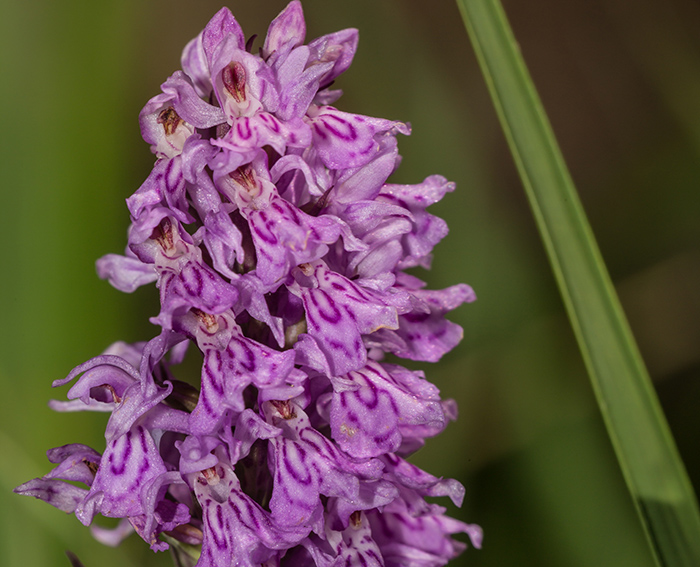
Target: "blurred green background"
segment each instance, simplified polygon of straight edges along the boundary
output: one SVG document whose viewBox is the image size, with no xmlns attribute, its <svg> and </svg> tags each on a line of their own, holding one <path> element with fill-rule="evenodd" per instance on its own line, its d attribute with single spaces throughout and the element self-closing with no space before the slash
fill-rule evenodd
<svg viewBox="0 0 700 567">
<path fill-rule="evenodd" d="M 461 479 L 468 491 L 463 509 L 449 512 L 485 528 L 484 549 L 468 551 L 452 565 L 646 567 L 652 562 L 619 472 L 525 198 L 455 4 L 448 0 L 305 0 L 309 39 L 347 27 L 360 28 L 360 46 L 353 67 L 335 83 L 346 92 L 337 105 L 343 110 L 412 122 L 413 136 L 399 140 L 404 161 L 394 180 L 413 184 L 436 172 L 457 182 L 457 190 L 432 210 L 449 221 L 451 233 L 436 251 L 430 282 L 434 288 L 467 281 L 480 299 L 451 315 L 465 330 L 465 341 L 438 364 L 425 367 L 428 377 L 460 404 L 460 419 L 418 453 L 414 460 L 432 473 Z M 63 550 L 72 549 L 87 567 L 172 565 L 168 554 L 154 555 L 135 535 L 116 550 L 97 544 L 77 520 L 38 501 L 11 494 L 13 486 L 50 470 L 44 451 L 69 442 L 83 442 L 102 450 L 105 414 L 53 414 L 45 402 L 66 392 L 50 390 L 50 383 L 117 340 L 147 340 L 155 334 L 146 317 L 157 313 L 157 297 L 152 285 L 128 297 L 96 278 L 93 261 L 104 253 L 123 251 L 129 217 L 123 202 L 147 176 L 154 159 L 138 133 L 137 112 L 179 65 L 180 50 L 221 6 L 220 0 L 58 0 L 1 0 L 0 5 L 0 103 L 4 129 L 0 140 L 3 258 L 0 381 L 5 402 L 0 413 L 0 563 L 12 567 L 69 566 Z M 694 0 L 506 0 L 504 4 L 569 165 L 694 484 L 700 487 L 700 411 L 700 222 L 700 4 Z M 264 37 L 269 21 L 287 4 L 282 0 L 242 0 L 228 4 L 248 34 Z"/>
</svg>

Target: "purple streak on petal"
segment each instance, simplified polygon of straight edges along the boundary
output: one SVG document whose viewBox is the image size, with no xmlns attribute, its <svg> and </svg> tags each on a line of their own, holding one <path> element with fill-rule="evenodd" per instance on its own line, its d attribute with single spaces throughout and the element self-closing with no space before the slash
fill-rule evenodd
<svg viewBox="0 0 700 567">
<path fill-rule="evenodd" d="M 43 501 L 67 513 L 72 513 L 89 492 L 85 489 L 77 487 L 57 479 L 50 479 L 36 478 L 25 483 L 13 489 L 15 493 L 34 497 Z"/>
<path fill-rule="evenodd" d="M 392 304 L 392 299 L 385 295 L 359 287 L 346 278 L 328 269 L 323 263 L 319 261 L 314 268 L 310 266 L 304 269 L 311 272 L 304 287 L 299 286 L 297 293 L 303 300 L 306 313 L 307 331 L 315 340 L 328 359 L 329 366 L 334 376 L 339 376 L 362 367 L 366 361 L 366 352 L 362 344 L 361 335 L 372 333 L 383 327 L 394 328 L 398 327 L 397 309 Z M 298 277 L 303 278 L 303 270 L 299 270 Z"/>
<path fill-rule="evenodd" d="M 308 125 L 300 119 L 295 118 L 283 123 L 271 113 L 261 112 L 253 116 L 244 116 L 235 119 L 232 127 L 224 138 L 211 141 L 215 145 L 236 152 L 246 152 L 269 145 L 282 155 L 288 147 L 303 148 L 311 144 L 311 131 Z"/>
<path fill-rule="evenodd" d="M 422 290 L 411 290 L 412 294 L 427 307 L 427 312 L 415 312 L 402 315 L 399 319 L 399 328 L 395 333 L 405 342 L 406 347 L 393 351 L 396 355 L 413 360 L 421 360 L 431 362 L 435 362 L 459 343 L 463 336 L 463 332 L 460 326 L 445 319 L 444 314 L 465 302 L 474 302 L 476 297 L 472 289 L 463 283 L 445 289 L 436 291 Z"/>
<path fill-rule="evenodd" d="M 171 213 L 179 222 L 190 223 L 195 220 L 189 212 L 189 205 L 186 199 L 186 181 L 184 177 L 182 167 L 183 163 L 181 154 L 169 159 L 161 159 L 157 161 L 150 175 L 137 191 L 126 201 L 133 218 L 139 218 L 144 210 L 149 210 L 158 205 L 162 204 L 168 207 Z"/>
<path fill-rule="evenodd" d="M 369 362 L 361 370 L 350 372 L 343 380 L 333 379 L 334 391 L 330 417 L 333 437 L 342 449 L 354 458 L 369 458 L 396 451 L 400 447 L 402 440 L 401 427 L 407 425 L 428 425 L 434 427 L 444 427 L 445 419 L 436 389 L 427 397 L 417 388 L 411 388 L 391 374 L 386 368 L 375 362 Z"/>
<path fill-rule="evenodd" d="M 144 513 L 143 505 L 137 496 L 142 487 L 159 475 L 164 474 L 166 470 L 150 433 L 140 426 L 136 426 L 108 444 L 88 497 L 76 510 L 76 516 L 84 525 L 88 525 L 96 512 L 109 517 L 135 516 Z"/>
<path fill-rule="evenodd" d="M 316 261 L 326 254 L 329 245 L 335 243 L 339 238 L 343 230 L 343 225 L 338 219 L 329 216 L 313 217 L 301 211 L 280 197 L 274 199 L 266 209 L 250 211 L 247 215 L 258 258 L 256 273 L 263 283 L 268 285 L 282 280 L 289 272 L 293 266 Z"/>
<path fill-rule="evenodd" d="M 327 88 L 349 66 L 357 46 L 357 30 L 344 30 L 302 45 L 305 27 L 300 1 L 295 0 L 272 22 L 260 53 L 249 53 L 241 28 L 228 10 L 222 8 L 182 53 L 183 70 L 169 77 L 139 115 L 143 136 L 158 158 L 149 177 L 127 202 L 132 219 L 126 256 L 109 255 L 98 262 L 98 273 L 124 292 L 154 281 L 160 293 L 161 313 L 150 321 L 163 328 L 149 343 L 116 344 L 53 385 L 62 385 L 76 378 L 65 402 L 50 402 L 59 412 L 82 409 L 110 412 L 104 457 L 82 445 L 69 445 L 49 451 L 54 470 L 16 489 L 71 512 L 87 525 L 97 513 L 126 519 L 113 533 L 96 527 L 97 538 L 116 545 L 131 526 L 156 551 L 168 549 L 161 532 L 203 549 L 197 567 L 237 564 L 241 566 L 378 567 L 443 565 L 466 546 L 450 539 L 452 533 L 467 532 L 477 548 L 481 542 L 480 528 L 446 518 L 443 508 L 425 501 L 428 496 L 448 496 L 459 505 L 465 489 L 456 481 L 434 477 L 401 459 L 443 429 L 457 411 L 420 372 L 378 362 L 388 352 L 419 360 L 436 360 L 459 341 L 462 329 L 445 319 L 446 312 L 475 297 L 466 285 L 433 292 L 403 269 L 429 265 L 433 246 L 447 233 L 446 224 L 425 210 L 454 187 L 441 176 L 430 176 L 417 185 L 386 184 L 399 163 L 396 135 L 409 133 L 408 124 L 342 112 L 327 105 L 341 93 Z M 182 361 L 191 342 L 204 359 L 199 390 L 173 377 L 170 367 Z M 83 481 L 89 490 L 71 485 Z"/>
<path fill-rule="evenodd" d="M 385 567 L 385 563 L 380 550 L 373 538 L 371 528 L 365 514 L 360 512 L 355 514 L 347 527 L 342 533 L 342 543 L 337 546 L 338 550 L 338 554 L 334 564 L 347 566 L 378 567 Z"/>
<path fill-rule="evenodd" d="M 376 480 L 382 468 L 377 461 L 356 462 L 351 460 L 337 449 L 334 444 L 312 427 L 307 416 L 301 408 L 293 402 L 284 402 L 286 410 L 281 413 L 273 401 L 263 405 L 267 420 L 282 430 L 283 434 L 272 439 L 274 470 L 274 486 L 270 507 L 274 519 L 281 524 L 291 526 L 306 525 L 318 532 L 322 513 L 321 494 L 346 500 L 357 506 L 367 497 L 361 498 L 361 482 Z"/>
<path fill-rule="evenodd" d="M 317 147 L 320 158 L 327 167 L 334 169 L 344 169 L 360 167 L 370 162 L 379 154 L 380 146 L 375 137 L 388 132 L 397 131 L 408 134 L 408 129 L 405 124 L 398 122 L 342 112 L 332 107 L 328 106 L 320 108 L 310 119 L 313 135 L 313 140 Z"/>
<path fill-rule="evenodd" d="M 388 454 L 381 459 L 385 462 L 385 474 L 396 483 L 417 493 L 417 495 L 434 497 L 443 496 L 448 496 L 456 506 L 461 507 L 465 494 L 465 490 L 461 483 L 453 479 L 443 479 L 435 477 L 396 455 Z M 422 504 L 421 509 L 425 509 L 426 503 L 420 498 Z"/>
<path fill-rule="evenodd" d="M 277 352 L 243 336 L 240 331 L 232 337 L 225 351 L 210 350 L 205 353 L 202 371 L 201 388 L 198 404 L 190 416 L 189 424 L 193 433 L 201 435 L 210 434 L 218 427 L 227 409 L 232 410 L 239 415 L 245 408 L 243 392 L 251 383 L 259 388 L 272 388 L 282 385 L 293 368 L 294 362 L 294 351 Z"/>
<path fill-rule="evenodd" d="M 262 563 L 277 555 L 277 550 L 285 550 L 298 544 L 308 533 L 308 529 L 301 526 L 281 526 L 272 520 L 268 513 L 241 491 L 237 477 L 231 468 L 223 464 L 216 467 L 214 472 L 209 476 L 199 475 L 194 483 L 195 495 L 202 508 L 204 538 L 201 557 L 197 563 L 198 567 L 216 567 L 235 564 L 244 567 L 257 567 Z"/>
<path fill-rule="evenodd" d="M 238 293 L 235 287 L 228 283 L 209 267 L 198 262 L 191 261 L 184 264 L 178 273 L 168 272 L 162 274 L 159 282 L 161 299 L 161 313 L 153 322 L 161 325 L 165 329 L 173 329 L 172 317 L 182 315 L 193 308 L 209 314 L 219 314 L 231 308 L 236 302 L 238 298 Z"/>
<path fill-rule="evenodd" d="M 432 504 L 427 512 L 418 516 L 409 514 L 404 503 L 398 499 L 381 512 L 372 511 L 367 514 L 372 530 L 373 537 L 379 546 L 387 566 L 398 567 L 405 565 L 411 558 L 419 557 L 428 565 L 443 565 L 458 555 L 467 545 L 450 538 L 450 534 L 467 533 L 475 547 L 481 547 L 481 528 L 455 520 L 444 515 L 444 508 Z"/>
</svg>

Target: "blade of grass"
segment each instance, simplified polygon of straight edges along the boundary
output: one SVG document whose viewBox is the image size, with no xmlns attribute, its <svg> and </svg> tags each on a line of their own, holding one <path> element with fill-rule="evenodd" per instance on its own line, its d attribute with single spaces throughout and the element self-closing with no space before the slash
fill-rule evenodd
<svg viewBox="0 0 700 567">
<path fill-rule="evenodd" d="M 700 518 L 696 499 L 645 367 L 614 290 L 577 194 L 502 8 L 498 0 L 457 0 L 530 202 L 588 370 L 598 402 L 623 473 L 658 564 L 671 567 L 700 565 Z"/>
</svg>

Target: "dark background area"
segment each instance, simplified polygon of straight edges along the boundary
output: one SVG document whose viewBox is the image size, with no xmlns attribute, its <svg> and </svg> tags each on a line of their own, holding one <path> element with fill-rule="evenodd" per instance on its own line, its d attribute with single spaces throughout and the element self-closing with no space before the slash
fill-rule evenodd
<svg viewBox="0 0 700 567">
<path fill-rule="evenodd" d="M 307 40 L 347 27 L 360 28 L 360 46 L 353 66 L 335 83 L 346 92 L 336 105 L 346 111 L 409 121 L 414 134 L 399 141 L 404 161 L 393 180 L 414 184 L 437 172 L 457 182 L 457 190 L 431 209 L 448 221 L 452 232 L 437 248 L 429 280 L 432 288 L 467 282 L 475 288 L 479 300 L 450 316 L 465 328 L 465 341 L 438 364 L 424 366 L 427 376 L 460 405 L 460 419 L 415 455 L 415 461 L 434 474 L 460 479 L 468 495 L 461 511 L 446 503 L 451 514 L 484 527 L 484 548 L 468 551 L 451 565 L 540 567 L 577 566 L 642 567 L 653 564 L 612 451 L 531 214 L 456 6 L 451 1 L 399 0 L 306 0 Z M 138 131 L 137 113 L 179 64 L 180 51 L 222 5 L 211 0 L 5 1 L 0 4 L 0 102 L 4 129 L 0 139 L 3 263 L 0 293 L 3 317 L 0 358 L 0 383 L 4 401 L 0 419 L 0 547 L 3 566 L 68 566 L 63 549 L 75 551 L 87 567 L 171 565 L 168 554 L 154 555 L 136 535 L 114 550 L 97 543 L 77 520 L 40 502 L 11 494 L 12 487 L 51 469 L 43 454 L 52 447 L 78 441 L 103 449 L 104 414 L 53 414 L 45 404 L 67 390 L 51 392 L 50 383 L 117 340 L 148 340 L 156 332 L 146 318 L 157 313 L 157 293 L 152 286 L 126 296 L 95 277 L 94 262 L 102 254 L 124 250 L 128 217 L 124 201 L 146 178 L 154 160 Z M 700 4 L 695 0 L 507 0 L 504 5 L 545 106 L 694 484 L 700 486 L 699 436 L 700 364 L 700 191 Z M 243 0 L 228 4 L 249 36 L 257 32 L 259 46 L 270 22 L 286 2 Z"/>
</svg>

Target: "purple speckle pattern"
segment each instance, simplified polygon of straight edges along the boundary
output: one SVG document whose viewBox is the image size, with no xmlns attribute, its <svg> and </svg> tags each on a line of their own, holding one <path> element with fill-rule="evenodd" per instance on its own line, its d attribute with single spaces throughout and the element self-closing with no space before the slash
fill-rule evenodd
<svg viewBox="0 0 700 567">
<path fill-rule="evenodd" d="M 413 361 L 436 362 L 462 339 L 462 329 L 444 316 L 476 296 L 465 283 L 434 291 L 405 269 L 430 267 L 432 248 L 447 234 L 447 225 L 425 209 L 453 190 L 455 185 L 436 174 L 413 186 L 387 183 L 400 161 L 396 135 L 411 133 L 406 123 L 343 112 L 333 106 L 342 93 L 329 88 L 352 61 L 357 46 L 358 30 L 343 30 L 305 43 L 306 28 L 300 1 L 293 0 L 271 24 L 261 47 L 254 49 L 229 9 L 221 9 L 183 51 L 181 65 L 143 109 L 139 118 L 142 134 L 157 159 L 150 175 L 126 202 L 131 218 L 125 254 L 108 254 L 97 262 L 98 275 L 125 293 L 155 282 L 161 311 L 149 315 L 157 331 L 150 341 L 131 344 L 117 342 L 100 355 L 80 365 L 53 386 L 71 385 L 66 401 L 51 401 L 55 411 L 98 411 L 108 414 L 103 452 L 75 443 L 48 451 L 54 470 L 15 489 L 17 493 L 33 496 L 77 517 L 101 541 L 113 546 L 134 531 L 157 552 L 176 545 L 200 567 L 241 566 L 377 567 L 445 565 L 468 546 L 451 535 L 464 533 L 473 547 L 481 547 L 481 528 L 448 517 L 444 508 L 425 499 L 445 496 L 460 507 L 465 489 L 457 480 L 436 478 L 405 459 L 456 417 L 456 409 L 422 373 L 385 360 L 385 354 Z M 199 377 L 179 368 L 187 353 L 202 362 Z M 97 514 L 122 520 L 111 530 L 92 524 Z"/>
</svg>

